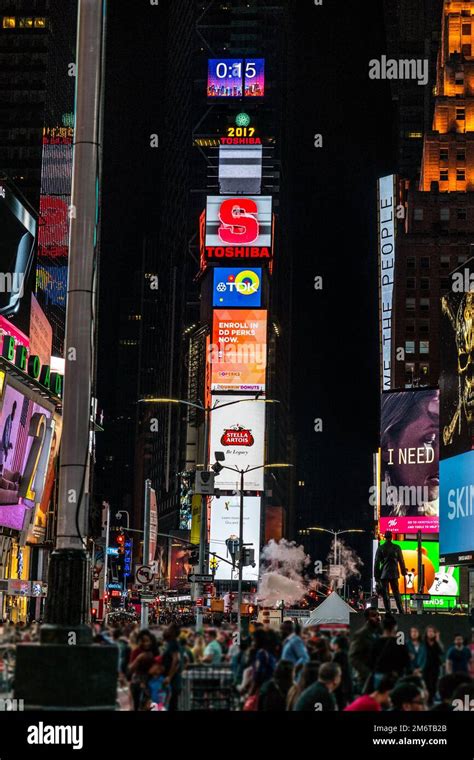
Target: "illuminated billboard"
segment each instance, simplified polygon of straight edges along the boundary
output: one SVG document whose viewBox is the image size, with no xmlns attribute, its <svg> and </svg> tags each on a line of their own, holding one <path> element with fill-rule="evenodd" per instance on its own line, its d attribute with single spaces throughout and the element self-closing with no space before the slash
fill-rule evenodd
<svg viewBox="0 0 474 760">
<path fill-rule="evenodd" d="M 261 193 L 262 175 L 263 149 L 261 145 L 221 145 L 219 149 L 219 185 L 220 193 L 224 195 L 237 194 L 245 194 L 253 195 Z"/>
<path fill-rule="evenodd" d="M 411 533 L 421 530 L 425 533 L 437 533 L 439 528 L 439 390 L 419 390 L 384 393 L 381 402 L 381 480 L 379 493 L 380 505 L 380 528 L 382 532 L 389 530 L 395 533 Z"/>
<path fill-rule="evenodd" d="M 222 58 L 215 58 L 208 61 L 208 78 L 207 93 L 209 98 L 239 98 L 243 96 L 250 97 L 263 97 L 265 93 L 265 60 L 260 58 L 248 59 Z"/>
<path fill-rule="evenodd" d="M 10 190 L 7 186 L 0 183 L 0 316 L 8 319 L 13 325 L 24 333 L 28 334 L 30 315 L 30 276 L 33 270 L 35 241 L 37 228 L 36 221 L 28 210 Z"/>
<path fill-rule="evenodd" d="M 474 292 L 452 292 L 442 298 L 442 316 L 440 342 L 441 364 L 440 387 L 441 402 L 440 423 L 441 438 L 440 451 L 440 554 L 447 563 L 471 563 L 474 559 L 474 452 L 473 448 L 474 432 L 474 384 L 472 370 L 474 343 Z M 474 270 L 472 259 L 461 267 Z"/>
<path fill-rule="evenodd" d="M 39 404 L 27 395 L 20 385 L 9 378 L 3 386 L 0 420 L 0 525 L 20 530 L 24 528 L 24 519 L 26 510 L 41 502 L 50 458 L 50 452 L 53 440 L 54 426 L 51 407 Z"/>
<path fill-rule="evenodd" d="M 211 415 L 211 426 L 210 445 L 211 459 L 217 450 L 225 454 L 225 467 L 244 469 L 257 467 L 262 469 L 257 469 L 245 476 L 244 485 L 246 491 L 263 491 L 264 475 L 265 403 L 240 396 L 213 396 L 217 407 L 230 402 L 240 401 L 220 409 L 215 407 Z M 240 488 L 240 474 L 224 469 L 216 478 L 216 487 L 222 490 L 235 490 Z"/>
<path fill-rule="evenodd" d="M 209 196 L 207 200 L 206 219 L 205 250 L 206 260 L 214 262 L 221 262 L 226 259 L 252 259 L 271 260 L 273 254 L 272 247 L 272 196 L 241 196 L 236 198 L 220 196 Z"/>
<path fill-rule="evenodd" d="M 262 299 L 262 268 L 245 269 L 239 268 L 214 268 L 213 287 L 213 307 L 228 308 L 260 308 Z"/>
<path fill-rule="evenodd" d="M 240 495 L 226 497 L 213 498 L 211 502 L 210 523 L 210 554 L 215 553 L 220 557 L 231 561 L 231 557 L 228 552 L 226 542 L 229 538 L 238 540 L 239 534 L 240 508 Z M 259 573 L 260 530 L 261 514 L 261 497 L 245 497 L 243 504 L 243 542 L 255 551 L 255 567 L 248 566 L 243 568 L 243 581 L 258 581 Z M 232 575 L 232 566 L 218 559 L 218 565 L 215 575 L 215 580 L 230 580 L 237 577 L 237 568 Z"/>
<path fill-rule="evenodd" d="M 216 391 L 264 391 L 266 379 L 267 345 L 267 312 L 263 310 L 226 310 L 218 309 L 213 312 L 213 328 L 209 359 L 211 364 L 211 390 Z"/>
<path fill-rule="evenodd" d="M 396 251 L 396 184 L 394 175 L 389 175 L 379 179 L 378 184 L 378 247 L 379 269 L 379 313 L 381 356 L 381 386 L 383 391 L 389 391 L 392 387 L 392 326 L 393 294 L 395 273 Z"/>
</svg>

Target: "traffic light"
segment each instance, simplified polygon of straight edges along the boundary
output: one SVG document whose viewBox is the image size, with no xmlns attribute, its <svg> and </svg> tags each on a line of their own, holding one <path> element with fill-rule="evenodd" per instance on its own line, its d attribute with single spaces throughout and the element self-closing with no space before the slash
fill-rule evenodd
<svg viewBox="0 0 474 760">
<path fill-rule="evenodd" d="M 122 533 L 121 533 L 117 536 L 116 541 L 117 542 L 119 549 L 119 553 L 122 554 L 124 553 L 125 537 L 126 536 Z"/>
</svg>

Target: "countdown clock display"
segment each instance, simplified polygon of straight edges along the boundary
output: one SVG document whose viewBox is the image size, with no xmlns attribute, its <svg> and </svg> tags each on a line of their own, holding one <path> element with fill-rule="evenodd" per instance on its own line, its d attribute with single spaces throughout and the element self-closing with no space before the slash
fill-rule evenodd
<svg viewBox="0 0 474 760">
<path fill-rule="evenodd" d="M 264 96 L 265 78 L 265 59 L 209 59 L 208 74 L 208 97 L 226 98 L 251 97 L 260 97 Z"/>
</svg>

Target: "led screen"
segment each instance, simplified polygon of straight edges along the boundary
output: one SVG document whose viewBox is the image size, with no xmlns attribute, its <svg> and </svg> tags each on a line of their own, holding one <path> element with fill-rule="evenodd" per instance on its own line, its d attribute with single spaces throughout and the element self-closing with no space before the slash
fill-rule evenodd
<svg viewBox="0 0 474 760">
<path fill-rule="evenodd" d="M 225 454 L 225 466 L 233 469 L 259 468 L 245 475 L 244 484 L 244 491 L 259 491 L 263 490 L 264 479 L 263 474 L 265 426 L 265 403 L 253 400 L 240 396 L 214 396 L 214 402 L 218 407 L 229 402 L 240 402 L 220 408 L 215 408 L 211 415 L 211 432 L 210 445 L 211 459 L 217 450 Z M 240 475 L 225 468 L 216 478 L 216 487 L 222 490 L 235 490 L 240 488 Z"/>
<path fill-rule="evenodd" d="M 409 533 L 421 530 L 425 533 L 437 533 L 439 526 L 439 390 L 418 390 L 412 391 L 390 392 L 382 395 L 381 408 L 381 473 L 380 496 L 380 526 L 382 532 L 389 530 L 395 533 Z"/>
<path fill-rule="evenodd" d="M 239 533 L 240 509 L 240 497 L 236 496 L 213 498 L 211 504 L 210 541 L 210 554 L 214 553 L 222 558 L 233 561 L 226 543 L 229 538 L 238 539 Z M 258 581 L 259 569 L 260 528 L 261 508 L 261 499 L 257 497 L 245 497 L 243 504 L 243 516 L 244 520 L 243 533 L 243 542 L 255 551 L 255 567 L 248 566 L 243 568 L 243 581 Z M 219 564 L 215 574 L 216 580 L 229 580 L 237 577 L 237 569 L 232 574 L 232 565 L 218 560 Z"/>
<path fill-rule="evenodd" d="M 219 267 L 214 269 L 213 306 L 223 308 L 258 308 L 261 306 L 262 294 L 262 268 L 256 268 L 248 269 Z"/>
<path fill-rule="evenodd" d="M 208 61 L 208 82 L 207 89 L 208 97 L 229 98 L 238 98 L 244 95 L 248 97 L 263 97 L 265 92 L 265 60 L 260 58 L 249 59 L 215 58 Z"/>
<path fill-rule="evenodd" d="M 220 310 L 214 310 L 212 340 L 209 359 L 211 363 L 211 386 L 213 391 L 265 391 L 267 348 L 267 312 L 263 310 Z"/>
<path fill-rule="evenodd" d="M 268 260 L 272 258 L 272 196 L 243 196 L 237 197 L 209 196 L 207 200 L 205 242 L 205 254 L 207 260 L 222 263 L 226 259 L 259 259 Z"/>
</svg>

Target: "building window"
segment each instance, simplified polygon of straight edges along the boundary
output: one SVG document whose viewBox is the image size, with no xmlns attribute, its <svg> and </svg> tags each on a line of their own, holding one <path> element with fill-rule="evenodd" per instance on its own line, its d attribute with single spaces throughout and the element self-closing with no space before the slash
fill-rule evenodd
<svg viewBox="0 0 474 760">
<path fill-rule="evenodd" d="M 23 18 L 19 18 L 18 21 L 18 26 L 21 28 L 33 28 L 34 24 L 33 18 L 31 17 L 25 17 Z"/>
<path fill-rule="evenodd" d="M 470 36 L 471 34 L 471 24 L 465 23 L 463 23 L 462 26 L 462 36 Z"/>
<path fill-rule="evenodd" d="M 405 387 L 412 387 L 413 385 L 413 379 L 415 367 L 414 363 L 409 362 L 405 364 Z"/>
<path fill-rule="evenodd" d="M 428 298 L 420 298 L 420 311 L 429 311 L 430 307 L 430 299 Z"/>
<path fill-rule="evenodd" d="M 430 285 L 430 281 L 429 278 L 425 277 L 422 277 L 420 280 L 420 284 L 421 290 L 429 290 Z"/>
<path fill-rule="evenodd" d="M 415 341 L 413 340 L 406 340 L 405 343 L 405 350 L 406 354 L 414 354 L 415 352 Z"/>
<path fill-rule="evenodd" d="M 457 212 L 457 219 L 460 221 L 466 221 L 467 219 L 467 210 L 464 208 L 458 208 L 456 214 Z"/>
<path fill-rule="evenodd" d="M 462 56 L 467 57 L 471 57 L 471 45 L 469 44 L 463 44 L 461 48 Z"/>
<path fill-rule="evenodd" d="M 421 257 L 421 268 L 425 268 L 425 269 L 430 267 L 430 261 L 429 257 Z"/>
<path fill-rule="evenodd" d="M 464 182 L 466 179 L 466 174 L 465 169 L 463 169 L 457 168 L 456 173 L 456 180 L 459 182 Z"/>
<path fill-rule="evenodd" d="M 456 120 L 461 121 L 465 120 L 465 108 L 463 107 L 456 107 Z"/>
<path fill-rule="evenodd" d="M 449 278 L 441 278 L 440 283 L 440 287 L 442 292 L 445 291 L 449 291 L 450 289 L 451 284 Z"/>
<path fill-rule="evenodd" d="M 459 148 L 457 149 L 456 158 L 458 162 L 462 162 L 466 160 L 466 153 L 465 149 L 461 148 Z"/>
<path fill-rule="evenodd" d="M 414 220 L 417 221 L 423 221 L 424 215 L 424 209 L 420 208 L 415 208 L 414 211 Z"/>
<path fill-rule="evenodd" d="M 440 210 L 440 220 L 443 221 L 449 221 L 450 217 L 450 209 L 443 206 Z"/>
<path fill-rule="evenodd" d="M 441 169 L 440 172 L 440 180 L 441 182 L 445 182 L 449 180 L 449 173 L 448 169 Z"/>
<path fill-rule="evenodd" d="M 429 378 L 429 364 L 420 364 L 420 383 L 425 386 L 428 382 Z"/>
<path fill-rule="evenodd" d="M 409 298 L 406 298 L 406 310 L 409 311 L 414 311 L 415 309 L 415 298 L 411 297 L 407 297 Z"/>
<path fill-rule="evenodd" d="M 457 258 L 457 260 L 458 264 L 462 264 L 466 262 L 468 257 L 466 256 L 468 255 L 459 255 Z"/>
<path fill-rule="evenodd" d="M 458 85 L 463 86 L 464 84 L 464 72 L 462 71 L 458 71 L 460 72 L 455 72 L 455 84 Z"/>
<path fill-rule="evenodd" d="M 416 264 L 416 260 L 415 257 L 407 257 L 406 263 L 407 269 L 415 269 Z"/>
<path fill-rule="evenodd" d="M 420 354 L 429 354 L 429 341 L 427 340 L 422 340 L 424 341 L 420 341 Z"/>
<path fill-rule="evenodd" d="M 3 19 L 3 25 L 2 23 L 3 28 L 15 28 L 16 26 L 16 18 L 14 17 L 4 16 Z"/>
<path fill-rule="evenodd" d="M 450 268 L 450 257 L 446 255 L 442 255 L 440 259 L 440 263 L 442 268 Z"/>
<path fill-rule="evenodd" d="M 416 279 L 413 277 L 408 277 L 406 280 L 406 286 L 407 290 L 414 290 L 416 286 Z"/>
<path fill-rule="evenodd" d="M 419 331 L 420 335 L 428 335 L 429 333 L 429 320 L 421 320 L 420 323 L 419 327 Z"/>
<path fill-rule="evenodd" d="M 407 322 L 406 325 L 405 330 L 407 335 L 414 335 L 415 331 L 415 326 L 414 322 Z"/>
<path fill-rule="evenodd" d="M 441 148 L 439 157 L 440 161 L 448 161 L 449 157 L 449 149 L 447 148 Z"/>
</svg>

